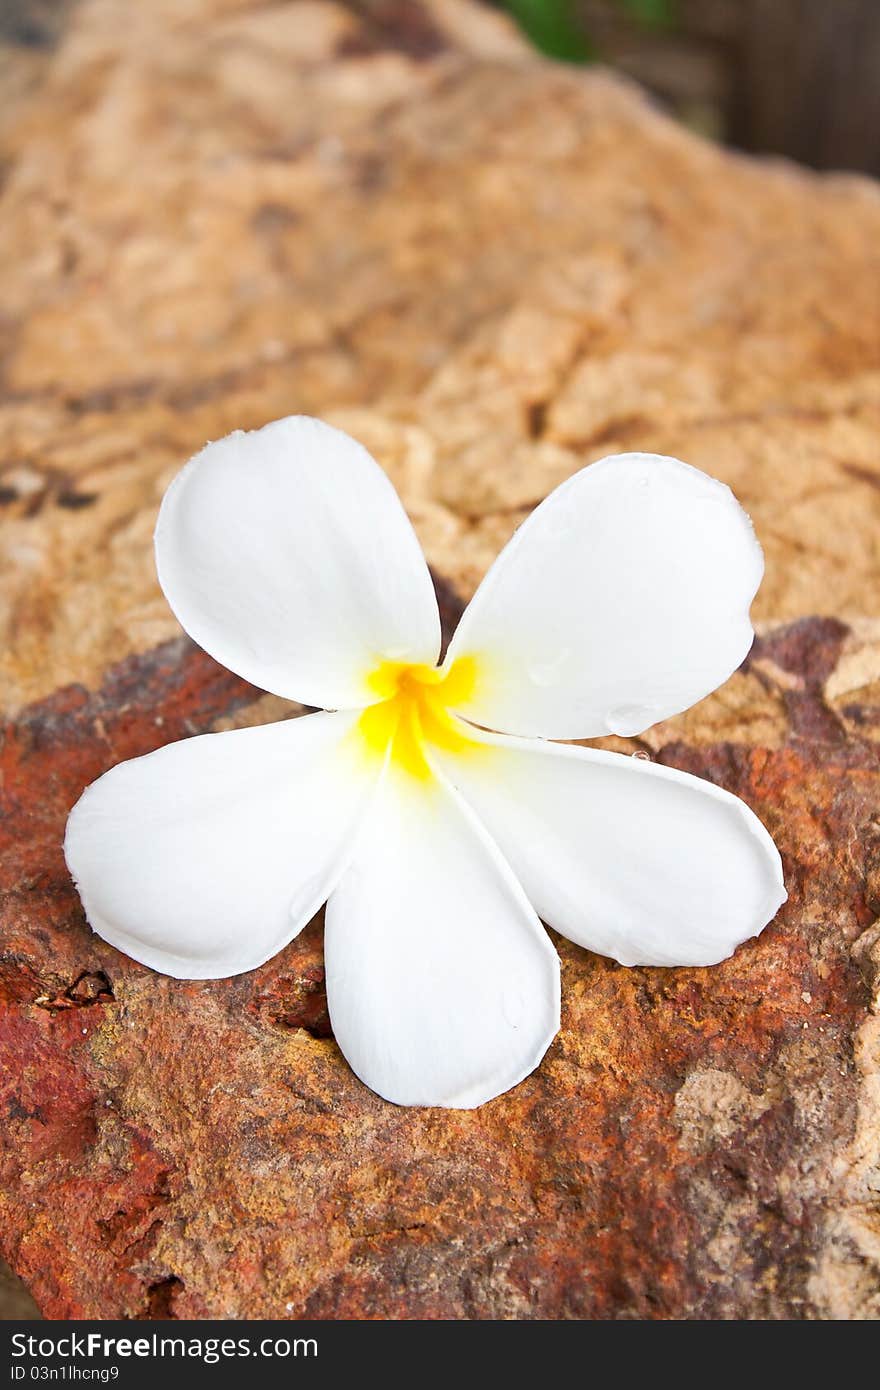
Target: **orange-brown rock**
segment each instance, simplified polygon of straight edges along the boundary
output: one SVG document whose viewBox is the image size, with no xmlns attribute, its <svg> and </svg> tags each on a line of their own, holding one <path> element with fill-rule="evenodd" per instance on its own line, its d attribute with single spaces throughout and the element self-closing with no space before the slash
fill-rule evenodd
<svg viewBox="0 0 880 1390">
<path fill-rule="evenodd" d="M 257 4 L 242 0 L 82 0 L 51 58 L 17 90 L 2 119 L 0 467 L 0 668 L 3 678 L 0 1000 L 0 1248 L 50 1317 L 878 1317 L 880 1185 L 880 454 L 880 198 L 873 184 L 736 159 L 679 130 L 611 76 L 542 63 L 492 14 L 456 0 L 414 5 Z M 65 816 L 85 784 L 113 763 L 187 734 L 296 713 L 227 674 L 180 636 L 156 586 L 149 538 L 164 483 L 205 439 L 302 409 L 346 425 L 380 456 L 407 503 L 439 581 L 448 626 L 511 529 L 552 486 L 590 459 L 627 447 L 675 453 L 729 482 L 753 516 L 769 562 L 756 609 L 762 635 L 741 673 L 696 709 L 649 732 L 643 750 L 740 793 L 767 823 L 783 852 L 791 900 L 765 934 L 715 970 L 626 970 L 562 941 L 564 1027 L 538 1072 L 477 1112 L 405 1111 L 385 1104 L 355 1080 L 332 1041 L 323 989 L 320 921 L 263 969 L 231 981 L 180 984 L 138 966 L 89 933 L 60 854 Z"/>
</svg>

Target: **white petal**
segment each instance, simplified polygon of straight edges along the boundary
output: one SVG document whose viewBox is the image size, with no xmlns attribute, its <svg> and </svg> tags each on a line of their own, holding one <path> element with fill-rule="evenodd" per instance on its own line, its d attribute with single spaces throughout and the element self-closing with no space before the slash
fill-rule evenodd
<svg viewBox="0 0 880 1390">
<path fill-rule="evenodd" d="M 536 1068 L 559 1027 L 559 963 L 555 950 L 497 849 L 460 798 L 439 780 L 407 782 L 390 770 L 380 790 L 352 864 L 329 901 L 326 917 L 325 952 L 329 1011 L 339 1046 L 356 1074 L 380 1096 L 399 1104 L 471 1108 L 507 1090 Z"/>
<path fill-rule="evenodd" d="M 461 620 L 447 659 L 473 655 L 479 675 L 472 697 L 458 711 L 478 724 L 506 732 L 555 738 L 596 737 L 610 733 L 633 734 L 689 706 L 724 682 L 746 656 L 753 638 L 748 610 L 763 573 L 763 556 L 748 518 L 726 486 L 675 459 L 645 453 L 609 457 L 583 469 L 560 486 L 532 513 L 493 565 Z"/>
<path fill-rule="evenodd" d="M 786 899 L 779 853 L 764 826 L 742 800 L 708 782 L 680 771 L 616 753 L 481 734 L 482 751 L 458 756 L 437 750 L 431 753 L 484 822 L 543 920 L 576 943 L 629 965 L 711 965 L 727 957 L 744 940 L 759 933 Z"/>
<path fill-rule="evenodd" d="M 220 978 L 256 968 L 291 940 L 324 902 L 346 867 L 362 812 L 374 788 L 352 727 L 357 715 L 319 713 L 281 723 L 187 739 L 113 768 L 88 788 L 70 814 L 64 850 L 91 926 L 107 941 L 148 966 L 181 979 Z"/>
<path fill-rule="evenodd" d="M 222 664 L 262 688 L 306 704 L 332 709 L 362 707 L 375 699 L 364 679 L 384 659 L 434 663 L 439 652 L 440 624 L 432 583 L 419 544 L 391 483 L 364 448 L 342 432 L 309 417 L 289 417 L 250 433 L 236 432 L 208 446 L 183 469 L 165 495 L 156 529 L 156 557 L 160 582 L 171 607 L 188 634 Z"/>
</svg>

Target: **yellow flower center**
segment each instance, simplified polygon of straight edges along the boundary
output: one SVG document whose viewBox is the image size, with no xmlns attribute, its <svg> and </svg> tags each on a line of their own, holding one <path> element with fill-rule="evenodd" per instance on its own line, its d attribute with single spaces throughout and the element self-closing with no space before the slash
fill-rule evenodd
<svg viewBox="0 0 880 1390">
<path fill-rule="evenodd" d="M 472 693 L 476 680 L 476 663 L 472 657 L 461 657 L 446 671 L 426 665 L 384 661 L 369 676 L 368 685 L 380 698 L 379 702 L 366 709 L 358 722 L 358 729 L 369 750 L 384 757 L 390 744 L 392 761 L 398 768 L 420 779 L 430 779 L 431 773 L 424 747 L 426 741 L 451 752 L 461 753 L 479 747 L 468 734 L 468 726 L 449 712 L 450 708 L 464 702 Z"/>
</svg>

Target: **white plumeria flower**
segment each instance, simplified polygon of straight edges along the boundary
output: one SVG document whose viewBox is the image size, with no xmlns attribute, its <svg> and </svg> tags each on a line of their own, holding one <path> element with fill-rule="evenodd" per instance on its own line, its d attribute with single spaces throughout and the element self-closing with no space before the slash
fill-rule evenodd
<svg viewBox="0 0 880 1390">
<path fill-rule="evenodd" d="M 183 627 L 211 656 L 256 685 L 321 711 L 274 725 L 193 737 L 113 768 L 86 790 L 69 818 L 65 853 L 93 930 L 130 956 L 175 978 L 212 979 L 252 970 L 281 950 L 327 901 L 325 944 L 328 1005 L 337 1042 L 357 1075 L 378 1094 L 399 1104 L 474 1107 L 515 1085 L 538 1065 L 560 1025 L 560 961 L 538 917 L 572 941 L 629 965 L 709 965 L 762 929 L 785 899 L 779 855 L 766 829 L 742 800 L 694 776 L 629 756 L 542 740 L 634 734 L 694 703 L 728 678 L 751 647 L 749 608 L 764 568 L 751 524 L 727 487 L 673 458 L 633 453 L 605 459 L 573 475 L 535 510 L 498 558 L 464 614 L 442 666 L 440 623 L 432 582 L 412 527 L 387 477 L 360 444 L 320 421 L 295 416 L 209 445 L 178 475 L 163 500 L 155 537 L 159 582 Z"/>
</svg>

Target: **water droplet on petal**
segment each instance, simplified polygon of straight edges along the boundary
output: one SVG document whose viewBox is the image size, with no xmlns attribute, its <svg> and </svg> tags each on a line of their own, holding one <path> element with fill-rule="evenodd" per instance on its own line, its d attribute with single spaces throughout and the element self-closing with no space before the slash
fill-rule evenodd
<svg viewBox="0 0 880 1390">
<path fill-rule="evenodd" d="M 656 721 L 657 715 L 650 706 L 635 704 L 617 706 L 607 714 L 605 720 L 607 729 L 609 733 L 624 737 L 633 736 L 639 734 Z"/>
<path fill-rule="evenodd" d="M 528 676 L 533 685 L 544 688 L 563 683 L 566 677 L 566 667 L 571 655 L 571 648 L 566 646 L 551 659 L 540 662 L 530 662 L 528 669 Z"/>
<path fill-rule="evenodd" d="M 504 991 L 502 999 L 502 1012 L 506 1022 L 514 1029 L 519 1027 L 522 1023 L 525 1011 L 525 998 L 522 990 L 514 987 L 510 987 Z"/>
</svg>

